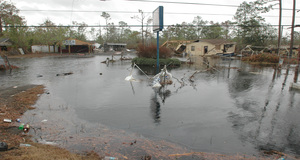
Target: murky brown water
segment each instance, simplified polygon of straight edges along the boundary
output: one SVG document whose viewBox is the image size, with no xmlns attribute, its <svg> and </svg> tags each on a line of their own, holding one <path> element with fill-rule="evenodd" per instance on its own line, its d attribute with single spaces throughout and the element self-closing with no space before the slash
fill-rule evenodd
<svg viewBox="0 0 300 160">
<path fill-rule="evenodd" d="M 37 109 L 27 112 L 22 120 L 30 123 L 34 128 L 31 132 L 37 141 L 47 143 L 52 142 L 73 150 L 95 150 L 100 153 L 104 153 L 108 150 L 113 148 L 114 152 L 127 153 L 134 151 L 143 155 L 145 150 L 137 150 L 147 143 L 151 143 L 148 139 L 158 142 L 154 144 L 161 144 L 161 140 L 165 140 L 166 148 L 171 148 L 175 150 L 188 150 L 212 152 L 231 154 L 236 153 L 257 154 L 262 150 L 267 150 L 271 149 L 300 156 L 300 127 L 299 120 L 300 106 L 299 91 L 290 90 L 289 86 L 294 77 L 294 69 L 292 65 L 288 73 L 285 67 L 280 70 L 276 70 L 271 66 L 254 66 L 245 64 L 238 60 L 218 59 L 192 59 L 196 62 L 192 65 L 184 65 L 179 68 L 169 70 L 174 77 L 173 84 L 159 91 L 153 90 L 148 80 L 139 70 L 135 69 L 132 76 L 137 80 L 132 83 L 124 80 L 130 73 L 130 61 L 116 62 L 107 66 L 102 63 L 108 56 L 97 56 L 90 58 L 59 58 L 51 57 L 32 59 L 15 59 L 10 62 L 20 67 L 19 71 L 15 69 L 12 73 L 4 72 L 0 74 L 0 88 L 11 86 L 17 86 L 25 84 L 41 84 L 45 85 L 49 94 L 43 94 L 36 105 Z M 206 72 L 207 62 L 216 68 Z M 55 76 L 59 74 L 73 71 L 73 75 L 63 76 Z M 124 149 L 122 145 L 136 146 L 131 149 Z M 150 74 L 152 69 L 145 69 Z M 188 79 L 193 75 L 192 82 Z M 201 72 L 194 74 L 196 70 Z"/>
</svg>

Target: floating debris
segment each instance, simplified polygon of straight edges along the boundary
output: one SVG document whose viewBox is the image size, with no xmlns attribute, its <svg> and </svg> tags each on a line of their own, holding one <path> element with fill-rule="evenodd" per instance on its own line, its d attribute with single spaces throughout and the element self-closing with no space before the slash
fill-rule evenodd
<svg viewBox="0 0 300 160">
<path fill-rule="evenodd" d="M 56 76 L 63 76 L 72 75 L 74 73 L 72 72 L 67 72 L 69 73 L 56 74 Z"/>
<path fill-rule="evenodd" d="M 11 123 L 13 121 L 10 119 L 4 119 L 3 121 L 7 123 Z"/>
<path fill-rule="evenodd" d="M 155 88 L 159 88 L 164 85 L 169 85 L 173 83 L 172 78 L 172 74 L 167 71 L 166 64 L 163 69 L 162 68 L 161 72 L 154 76 L 153 79 L 152 87 Z"/>
<path fill-rule="evenodd" d="M 298 83 L 291 83 L 290 88 L 296 89 L 300 90 L 300 84 Z"/>
</svg>

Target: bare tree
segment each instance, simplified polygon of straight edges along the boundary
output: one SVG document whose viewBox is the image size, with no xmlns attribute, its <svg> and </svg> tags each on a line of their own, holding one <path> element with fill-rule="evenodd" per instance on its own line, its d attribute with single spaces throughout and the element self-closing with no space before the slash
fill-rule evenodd
<svg viewBox="0 0 300 160">
<path fill-rule="evenodd" d="M 139 10 L 140 15 L 138 15 L 140 16 L 136 15 L 130 18 L 134 19 L 138 20 L 137 21 L 141 23 L 141 27 L 142 39 L 142 43 L 144 46 L 144 22 L 146 17 L 144 12 L 143 11 L 139 9 L 138 12 Z"/>
<path fill-rule="evenodd" d="M 108 33 L 109 27 L 108 26 L 110 18 L 111 19 L 109 14 L 105 12 L 102 12 L 101 18 L 102 16 L 105 20 L 106 24 L 105 30 L 106 28 L 106 41 L 108 38 Z"/>
</svg>

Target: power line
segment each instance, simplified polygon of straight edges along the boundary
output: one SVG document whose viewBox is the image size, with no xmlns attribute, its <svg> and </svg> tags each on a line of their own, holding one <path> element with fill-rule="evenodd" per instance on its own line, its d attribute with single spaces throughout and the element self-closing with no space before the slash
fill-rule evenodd
<svg viewBox="0 0 300 160">
<path fill-rule="evenodd" d="M 115 27 L 119 28 L 124 27 L 140 27 L 143 25 L 129 25 L 125 26 L 117 25 L 109 26 L 111 25 L 89 25 L 85 26 L 77 25 L 60 25 L 48 26 L 44 26 L 30 25 L 32 26 L 25 25 L 21 25 L 19 26 L 2 26 L 5 28 L 20 28 L 24 27 L 33 28 L 57 28 L 61 27 L 66 28 L 86 27 L 90 28 L 92 27 L 96 28 L 109 27 Z M 179 24 L 175 25 L 164 25 L 165 29 L 167 27 L 202 27 L 224 27 L 228 26 L 233 27 L 263 27 L 265 26 L 259 25 L 231 25 L 233 24 L 227 25 L 204 25 L 200 26 L 196 25 L 186 25 Z M 280 25 L 285 27 L 289 27 L 292 25 Z M 266 26 L 270 26 L 275 27 L 279 25 L 268 25 Z M 150 25 L 151 27 L 154 25 Z"/>
<path fill-rule="evenodd" d="M 21 10 L 19 11 L 28 12 L 73 12 L 78 12 L 83 13 L 81 12 L 92 13 L 100 13 L 104 12 L 111 13 L 122 13 L 135 14 L 140 12 L 132 11 L 102 11 L 88 10 L 90 11 L 84 10 Z M 164 14 L 176 15 L 176 14 L 199 15 L 204 15 L 221 16 L 234 16 L 234 14 L 223 14 L 205 13 L 201 13 L 193 12 L 195 13 L 179 12 L 165 12 Z M 266 15 L 264 16 L 261 17 L 277 17 L 279 16 L 271 15 Z M 143 12 L 146 13 L 153 13 L 151 12 Z M 291 17 L 289 16 L 281 16 L 284 17 Z M 300 18 L 300 17 L 296 17 L 299 18 Z"/>
<path fill-rule="evenodd" d="M 226 7 L 240 7 L 239 5 L 235 5 L 219 4 L 214 4 L 204 3 L 200 3 L 184 2 L 179 2 L 165 1 L 161 1 L 145 0 L 126 0 L 129 1 L 145 2 L 156 3 L 165 3 L 178 4 L 193 5 L 202 5 L 211 6 Z M 282 10 L 292 10 L 294 9 L 282 8 Z M 278 8 L 273 8 L 276 9 L 280 9 Z"/>
<path fill-rule="evenodd" d="M 144 2 L 159 3 L 168 3 L 177 4 L 181 4 L 196 5 L 201 5 L 214 6 L 229 7 L 240 7 L 237 5 L 231 5 L 219 4 L 215 4 L 199 3 L 184 2 L 180 2 L 164 1 L 160 1 L 144 0 L 126 0 L 129 1 L 133 1 Z"/>
</svg>

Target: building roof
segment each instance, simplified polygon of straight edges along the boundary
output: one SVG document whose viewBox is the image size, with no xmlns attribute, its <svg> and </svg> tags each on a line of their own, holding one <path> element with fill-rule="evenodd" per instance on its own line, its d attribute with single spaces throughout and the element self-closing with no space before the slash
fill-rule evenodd
<svg viewBox="0 0 300 160">
<path fill-rule="evenodd" d="M 75 45 L 93 45 L 91 43 L 82 41 L 77 39 L 71 38 L 67 38 L 69 39 L 65 39 L 70 41 L 73 40 L 75 41 Z"/>
<path fill-rule="evenodd" d="M 196 42 L 205 42 L 210 43 L 215 45 L 219 45 L 227 43 L 232 43 L 230 44 L 236 43 L 225 39 L 200 39 L 195 41 L 194 40 L 194 44 Z"/>
<path fill-rule="evenodd" d="M 8 38 L 0 38 L 0 46 L 8 46 L 12 45 L 12 41 Z"/>
<path fill-rule="evenodd" d="M 5 42 L 9 40 L 9 38 L 0 38 L 0 43 Z"/>
<path fill-rule="evenodd" d="M 116 46 L 126 46 L 128 44 L 124 43 L 105 43 L 105 45 Z"/>
</svg>

